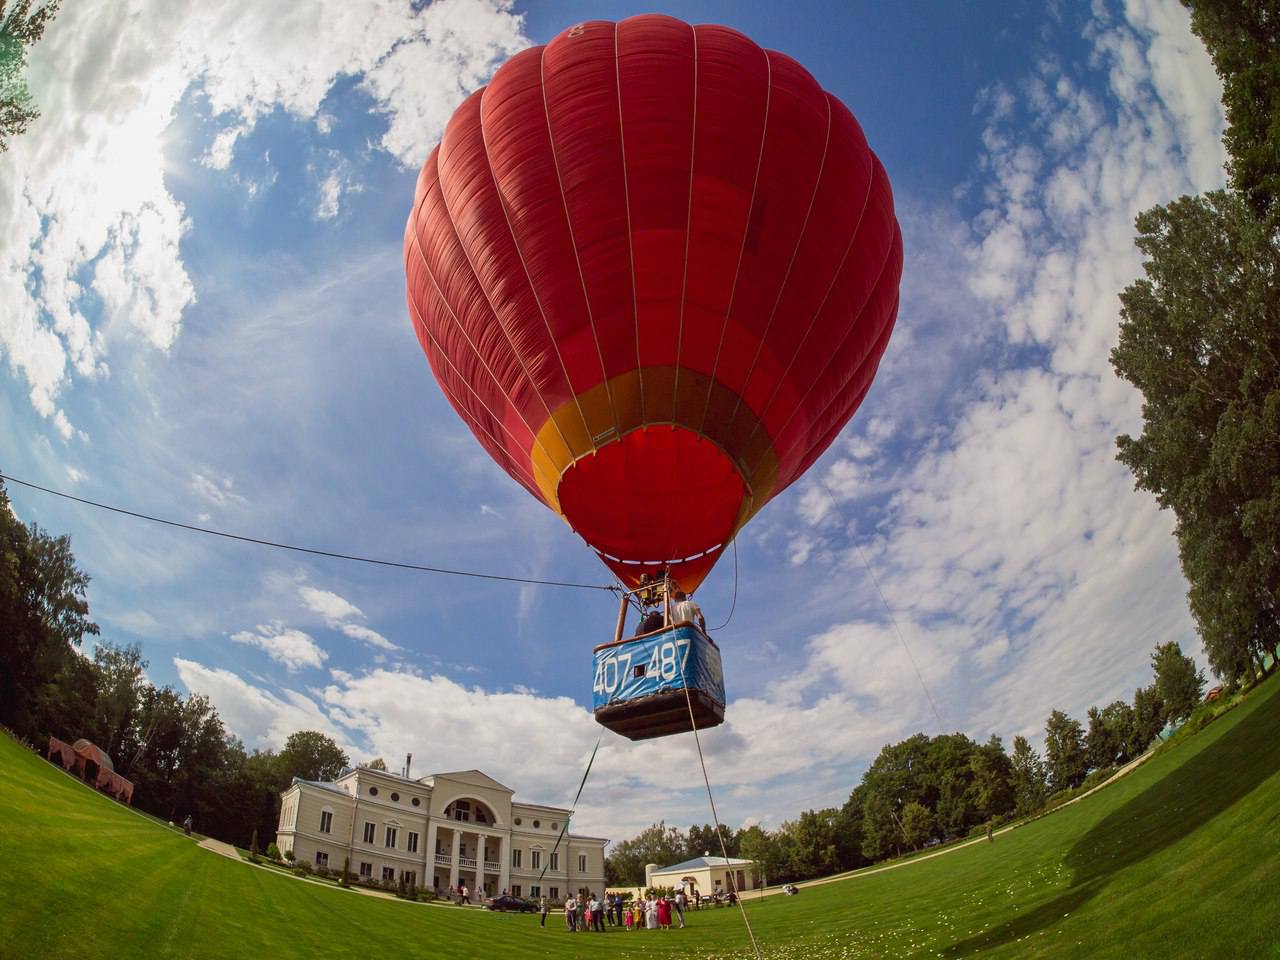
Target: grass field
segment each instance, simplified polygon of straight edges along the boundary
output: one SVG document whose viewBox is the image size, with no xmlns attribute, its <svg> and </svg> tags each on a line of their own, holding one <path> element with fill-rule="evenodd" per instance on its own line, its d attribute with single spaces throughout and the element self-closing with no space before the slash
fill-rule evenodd
<svg viewBox="0 0 1280 960">
<path fill-rule="evenodd" d="M 808 888 L 798 898 L 772 897 L 747 905 L 763 954 L 770 958 L 1029 957 L 1075 958 L 1280 957 L 1276 904 L 1280 886 L 1280 682 L 1274 677 L 1224 718 L 1084 801 L 995 839 L 897 869 Z M 220 857 L 84 788 L 47 763 L 0 736 L 0 958 L 307 958 L 691 956 L 750 957 L 742 918 L 730 909 L 695 913 L 684 931 L 568 935 L 558 920 L 541 931 L 536 918 L 382 900 L 303 881 Z"/>
</svg>

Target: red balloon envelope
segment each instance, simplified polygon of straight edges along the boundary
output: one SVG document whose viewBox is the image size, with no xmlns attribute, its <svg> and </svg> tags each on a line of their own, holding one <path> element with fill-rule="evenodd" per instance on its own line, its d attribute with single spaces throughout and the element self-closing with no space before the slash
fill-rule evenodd
<svg viewBox="0 0 1280 960">
<path fill-rule="evenodd" d="M 895 322 L 903 252 L 888 179 L 851 112 L 788 56 L 761 48 L 735 30 L 648 14 L 618 22 L 588 21 L 514 57 L 458 108 L 420 174 L 405 237 L 408 306 L 419 341 L 453 407 L 501 467 L 570 524 L 626 584 L 665 566 L 686 589 L 697 587 L 741 526 L 812 464 L 852 416 L 870 385 Z"/>
</svg>

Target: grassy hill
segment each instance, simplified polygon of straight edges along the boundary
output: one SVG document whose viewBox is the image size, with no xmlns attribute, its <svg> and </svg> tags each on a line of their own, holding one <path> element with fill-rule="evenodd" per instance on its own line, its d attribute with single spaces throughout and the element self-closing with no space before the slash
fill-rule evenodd
<svg viewBox="0 0 1280 960">
<path fill-rule="evenodd" d="M 1275 919 L 1280 882 L 1280 680 L 1272 679 L 1229 715 L 1090 798 L 996 839 L 898 869 L 807 888 L 798 898 L 773 897 L 747 906 L 764 955 L 772 958 L 1027 957 L 1080 958 L 1211 957 L 1280 957 L 1280 923 Z M 374 899 L 224 859 L 79 785 L 42 760 L 0 736 L 0 958 L 298 958 L 694 956 L 750 957 L 741 916 L 728 910 L 694 912 L 685 931 L 567 935 L 559 919 L 542 931 L 534 918 Z"/>
</svg>

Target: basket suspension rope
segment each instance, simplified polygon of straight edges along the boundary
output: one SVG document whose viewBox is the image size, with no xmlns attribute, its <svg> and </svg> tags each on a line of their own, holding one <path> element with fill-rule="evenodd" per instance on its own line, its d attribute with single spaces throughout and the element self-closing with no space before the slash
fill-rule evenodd
<svg viewBox="0 0 1280 960">
<path fill-rule="evenodd" d="M 599 735 L 590 756 L 580 783 L 571 806 L 569 814 L 562 826 L 551 854 L 555 854 L 566 837 L 569 826 L 590 773 L 601 742 L 605 728 L 601 727 Z M 541 896 L 542 882 L 550 865 L 550 855 L 543 866 L 538 879 L 539 896 Z"/>
</svg>

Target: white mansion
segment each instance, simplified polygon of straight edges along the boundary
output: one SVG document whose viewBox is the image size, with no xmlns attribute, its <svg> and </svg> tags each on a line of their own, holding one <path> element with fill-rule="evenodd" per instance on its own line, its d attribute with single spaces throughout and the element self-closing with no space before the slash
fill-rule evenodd
<svg viewBox="0 0 1280 960">
<path fill-rule="evenodd" d="M 413 780 L 381 770 L 359 768 L 345 771 L 333 783 L 296 779 L 283 794 L 276 844 L 283 853 L 291 850 L 297 859 L 338 871 L 349 858 L 351 872 L 365 878 L 410 881 L 442 892 L 459 885 L 494 896 L 505 890 L 516 896 L 562 898 L 571 893 L 604 892 L 604 839 L 569 835 L 555 848 L 569 810 L 513 801 L 513 791 L 477 770 L 436 774 Z"/>
</svg>

